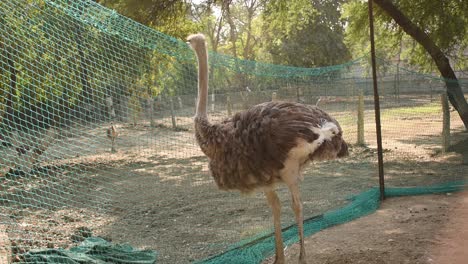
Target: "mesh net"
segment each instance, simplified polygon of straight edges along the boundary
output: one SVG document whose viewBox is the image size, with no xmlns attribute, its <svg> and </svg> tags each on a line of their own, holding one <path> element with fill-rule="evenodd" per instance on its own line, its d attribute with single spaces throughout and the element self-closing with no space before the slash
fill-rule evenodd
<svg viewBox="0 0 468 264">
<path fill-rule="evenodd" d="M 74 252 L 90 239 L 102 238 L 115 244 L 128 244 L 136 248 L 157 251 L 158 263 L 257 263 L 274 252 L 271 213 L 262 194 L 242 196 L 236 193 L 218 191 L 209 174 L 206 159 L 195 143 L 192 118 L 195 107 L 197 80 L 196 59 L 184 42 L 145 27 L 91 1 L 79 0 L 7 0 L 0 4 L 0 262 L 46 262 L 43 258 L 31 257 L 40 250 L 53 254 L 68 251 Z M 241 60 L 210 52 L 210 83 L 209 114 L 212 121 L 218 121 L 257 103 L 273 100 L 295 101 L 318 105 L 337 119 L 343 128 L 345 140 L 353 144 L 349 158 L 315 164 L 306 169 L 301 187 L 306 223 L 304 232 L 308 235 L 330 226 L 352 220 L 372 212 L 379 206 L 375 133 L 372 88 L 368 58 L 362 58 L 340 65 L 312 69 L 291 67 Z M 453 146 L 461 139 L 463 125 L 458 116 L 443 110 L 441 94 L 446 89 L 443 80 L 407 70 L 392 62 L 378 60 L 379 85 L 381 92 L 383 137 L 387 191 L 392 196 L 456 191 L 464 186 L 467 168 L 466 157 L 453 152 L 444 154 L 443 125 L 449 123 Z M 278 193 L 282 201 L 285 244 L 297 242 L 289 191 L 280 187 Z M 137 263 L 138 251 L 125 248 L 132 256 L 124 256 L 122 250 L 107 259 L 107 251 L 101 246 L 93 249 L 94 254 L 112 262 Z M 149 260 L 157 254 L 140 251 Z M 468 90 L 467 82 L 460 80 L 464 93 Z"/>
</svg>

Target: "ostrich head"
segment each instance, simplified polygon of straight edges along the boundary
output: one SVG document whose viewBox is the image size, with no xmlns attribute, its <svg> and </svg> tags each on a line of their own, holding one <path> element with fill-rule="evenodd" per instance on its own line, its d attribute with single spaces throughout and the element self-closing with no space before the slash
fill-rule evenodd
<svg viewBox="0 0 468 264">
<path fill-rule="evenodd" d="M 315 161 L 326 160 L 331 160 L 339 158 L 343 158 L 349 155 L 349 151 L 347 142 L 342 138 L 342 132 L 340 127 L 340 132 L 334 137 L 329 141 L 325 141 L 314 153 L 309 155 L 310 159 Z"/>
<path fill-rule="evenodd" d="M 206 49 L 205 40 L 205 36 L 202 34 L 193 34 L 187 37 L 187 42 L 191 48 L 195 51 L 201 50 L 202 49 Z"/>
</svg>

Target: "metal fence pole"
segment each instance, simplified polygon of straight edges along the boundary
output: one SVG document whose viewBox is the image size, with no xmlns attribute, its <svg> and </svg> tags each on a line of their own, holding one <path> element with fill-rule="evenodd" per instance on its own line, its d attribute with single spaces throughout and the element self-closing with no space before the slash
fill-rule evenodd
<svg viewBox="0 0 468 264">
<path fill-rule="evenodd" d="M 372 72 L 373 79 L 374 97 L 375 116 L 376 126 L 376 132 L 378 152 L 379 181 L 380 193 L 380 198 L 381 200 L 385 199 L 384 169 L 383 166 L 383 154 L 382 139 L 381 130 L 380 109 L 380 105 L 378 89 L 377 82 L 376 59 L 375 52 L 374 29 L 374 25 L 373 24 L 374 20 L 373 15 L 373 5 L 372 7 L 373 0 L 368 0 L 369 23 L 370 35 L 371 50 Z"/>
</svg>

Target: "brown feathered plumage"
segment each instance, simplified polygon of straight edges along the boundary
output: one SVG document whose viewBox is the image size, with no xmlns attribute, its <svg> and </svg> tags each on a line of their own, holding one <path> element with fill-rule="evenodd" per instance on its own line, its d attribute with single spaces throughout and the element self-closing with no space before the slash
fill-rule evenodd
<svg viewBox="0 0 468 264">
<path fill-rule="evenodd" d="M 284 263 L 284 254 L 281 234 L 280 211 L 281 206 L 275 191 L 275 184 L 281 182 L 285 183 L 291 192 L 300 240 L 300 262 L 305 264 L 305 253 L 303 235 L 303 225 L 302 204 L 298 185 L 301 179 L 301 170 L 305 164 L 312 160 L 331 159 L 348 155 L 347 143 L 342 139 L 342 130 L 337 121 L 316 106 L 309 106 L 297 103 L 281 102 L 270 102 L 257 105 L 217 124 L 209 123 L 206 110 L 208 91 L 208 60 L 204 35 L 198 34 L 189 36 L 188 42 L 197 55 L 198 63 L 198 99 L 195 120 L 195 131 L 196 139 L 201 149 L 209 159 L 209 167 L 212 175 L 218 187 L 225 190 L 238 190 L 242 192 L 249 192 L 255 190 L 263 190 L 272 209 L 275 229 L 276 264 Z"/>
<path fill-rule="evenodd" d="M 325 112 L 314 106 L 306 106 L 298 103 L 280 102 L 269 102 L 254 106 L 218 124 L 211 124 L 204 118 L 196 118 L 196 138 L 202 150 L 210 159 L 210 171 L 220 189 L 230 190 L 234 189 L 246 192 L 254 190 L 260 187 L 265 187 L 281 181 L 280 171 L 284 168 L 284 163 L 291 149 L 297 146 L 297 139 L 301 138 L 310 143 L 317 139 L 319 135 L 310 130 L 310 127 L 319 127 L 326 121 L 335 123 L 340 131 L 334 140 L 325 142 L 314 153 L 310 153 L 309 159 L 303 161 L 330 159 L 336 158 L 342 149 L 347 149 L 341 137 L 342 133 L 338 123 Z"/>
</svg>

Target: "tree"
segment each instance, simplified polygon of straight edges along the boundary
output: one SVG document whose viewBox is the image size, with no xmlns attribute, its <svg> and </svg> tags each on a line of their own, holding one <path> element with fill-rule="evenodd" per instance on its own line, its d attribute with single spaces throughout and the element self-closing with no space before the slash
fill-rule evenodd
<svg viewBox="0 0 468 264">
<path fill-rule="evenodd" d="M 265 38 L 264 39 L 264 45 L 271 55 L 274 63 L 291 65 L 305 67 L 313 67 L 337 64 L 347 61 L 350 57 L 349 51 L 344 43 L 344 24 L 341 18 L 341 13 L 340 6 L 343 1 L 300 0 L 290 2 L 274 0 L 267 3 L 263 14 Z"/>
<path fill-rule="evenodd" d="M 422 0 L 374 0 L 378 7 L 375 13 L 377 47 L 390 56 L 398 55 L 403 45 L 402 55 L 411 63 L 419 65 L 421 70 L 430 71 L 434 63 L 437 67 L 445 81 L 450 102 L 458 112 L 466 128 L 468 128 L 468 105 L 465 99 L 459 83 L 451 65 L 449 59 L 458 59 L 460 65 L 464 65 L 464 59 L 458 55 L 468 48 L 468 30 L 466 26 L 468 22 L 468 2 L 455 0 L 440 1 Z M 347 30 L 347 43 L 359 43 L 353 47 L 362 49 L 368 39 L 367 4 L 359 0 L 353 0 L 344 6 L 344 14 L 349 23 Z"/>
<path fill-rule="evenodd" d="M 190 3 L 184 0 L 100 0 L 99 3 L 105 6 L 116 10 L 123 15 L 141 23 L 156 29 L 161 32 L 184 40 L 188 34 L 202 30 L 201 29 L 198 24 L 193 22 L 190 18 Z"/>
<path fill-rule="evenodd" d="M 263 2 L 260 0 L 237 0 L 239 1 L 224 0 L 222 7 L 222 14 L 226 19 L 229 29 L 229 38 L 231 54 L 235 57 L 239 57 L 244 59 L 255 60 L 255 47 L 258 46 L 260 37 L 255 30 L 255 23 L 263 6 Z"/>
<path fill-rule="evenodd" d="M 468 105 L 460 85 L 447 57 L 431 38 L 419 26 L 414 23 L 389 0 L 374 0 L 375 3 L 394 19 L 397 24 L 409 35 L 413 37 L 431 56 L 445 81 L 447 89 L 447 94 L 450 101 L 459 114 L 464 124 L 466 129 L 468 129 Z M 440 33 L 445 35 L 447 31 L 441 29 Z M 466 32 L 466 24 L 460 28 L 465 28 L 465 34 Z M 466 9 L 464 9 L 466 14 Z"/>
<path fill-rule="evenodd" d="M 220 10 L 221 7 L 209 1 L 207 3 L 193 4 L 192 7 L 192 17 L 198 24 L 203 25 L 203 31 L 207 37 L 210 45 L 210 49 L 215 52 L 218 52 L 218 48 L 223 40 L 223 35 L 225 27 L 225 20 L 223 16 L 217 16 L 215 9 Z"/>
</svg>

